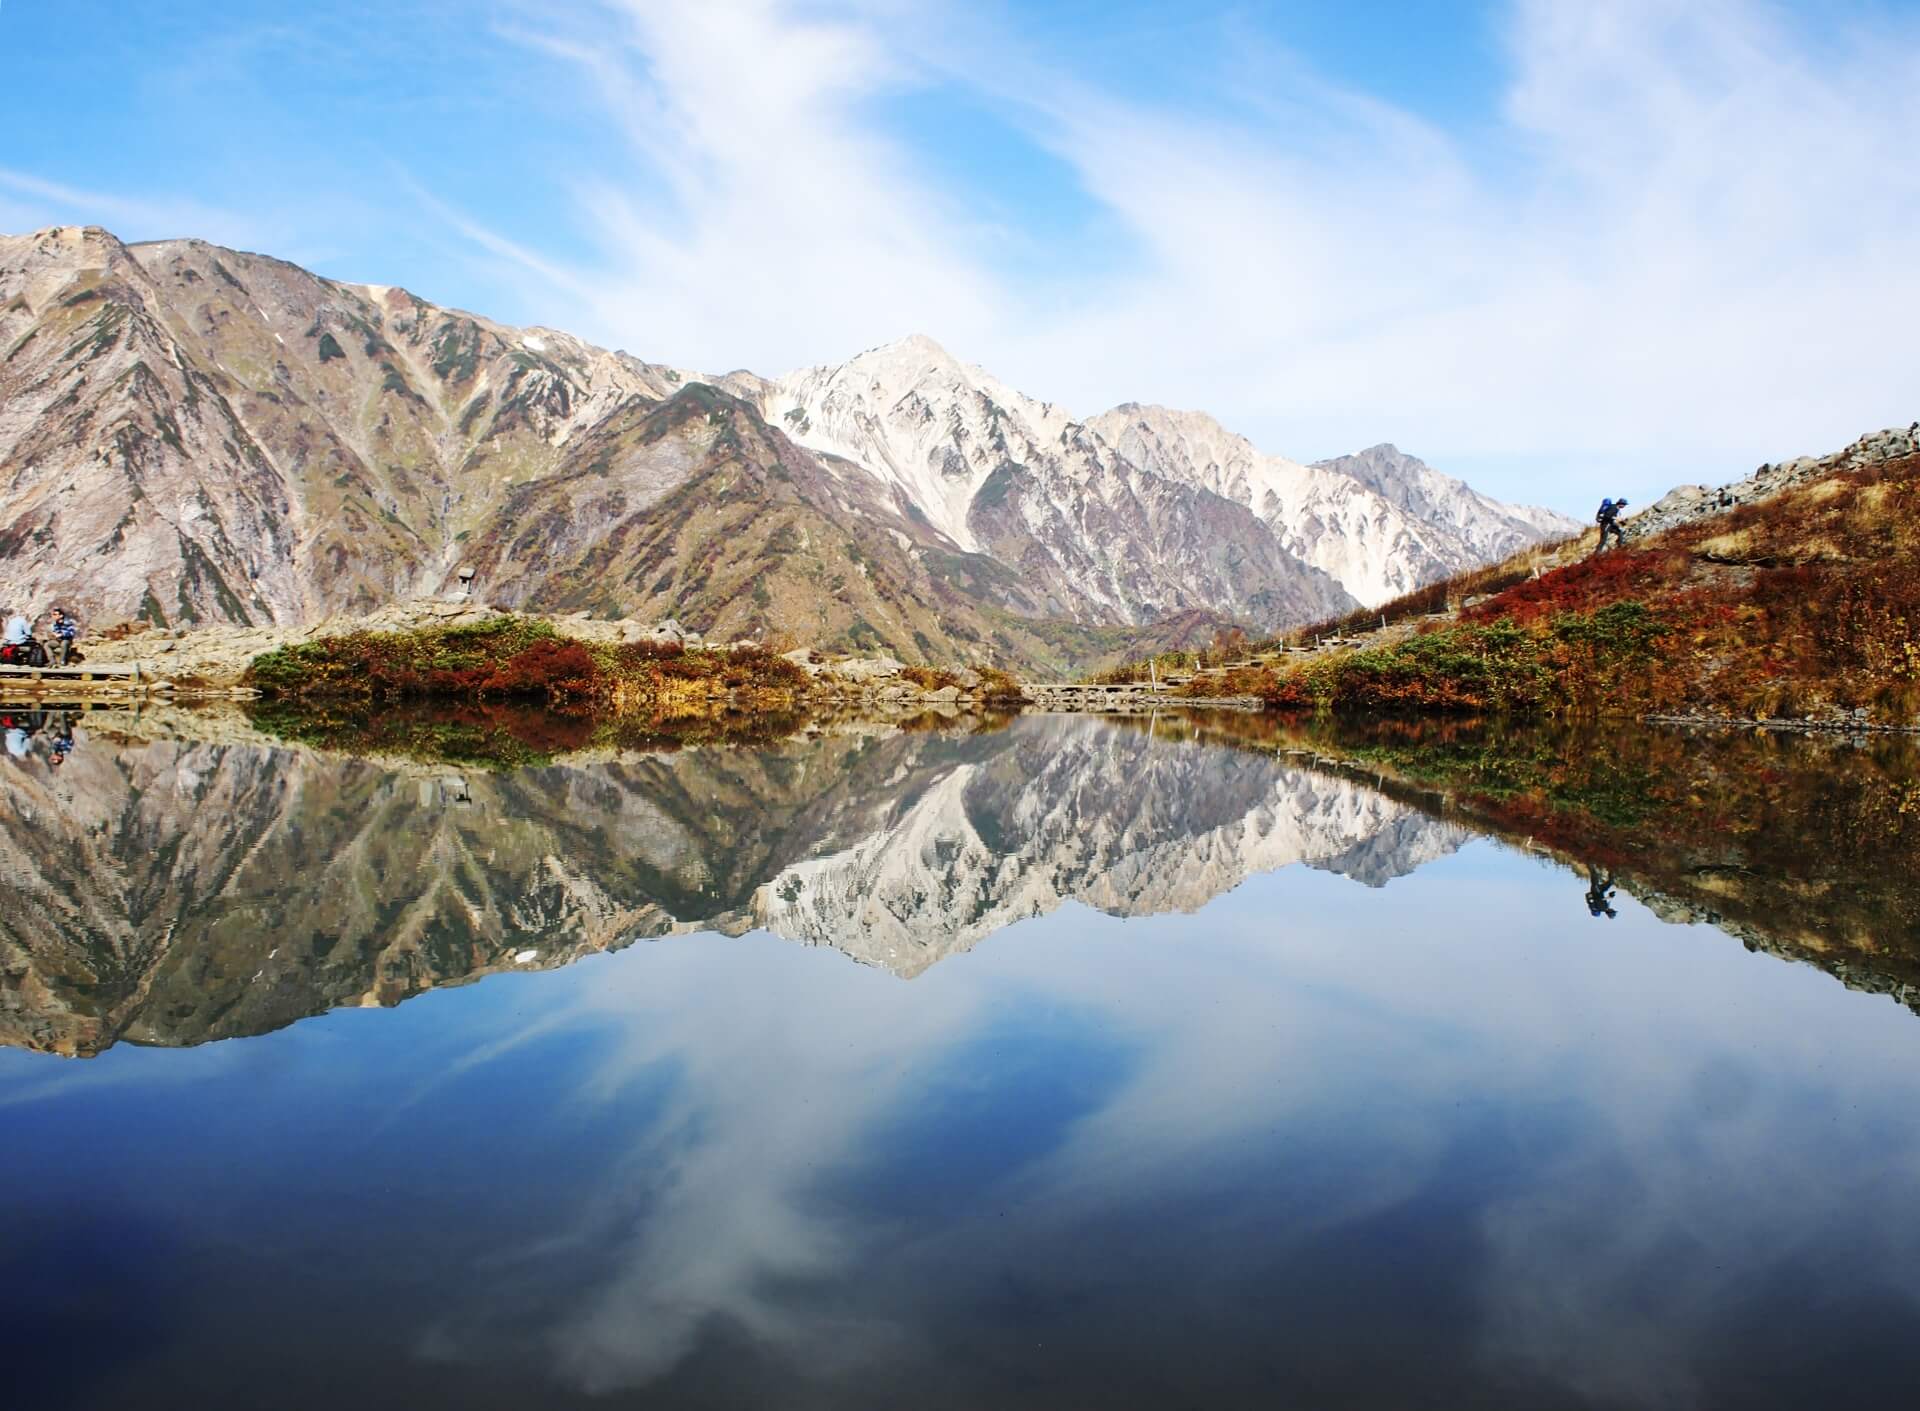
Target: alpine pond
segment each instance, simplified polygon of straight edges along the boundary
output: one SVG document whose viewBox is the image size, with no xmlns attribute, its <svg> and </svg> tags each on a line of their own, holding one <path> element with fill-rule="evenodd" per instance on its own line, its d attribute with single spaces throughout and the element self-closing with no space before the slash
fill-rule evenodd
<svg viewBox="0 0 1920 1411">
<path fill-rule="evenodd" d="M 10 1154 L 0 1165 L 0 1338 L 21 1404 L 56 1406 L 1695 1406 L 1904 1405 L 1920 1369 L 1920 964 L 1912 847 L 1920 803 L 1911 745 L 1896 741 L 1304 728 L 1230 716 L 828 724 L 754 742 L 524 753 L 496 768 L 416 749 L 367 759 L 278 742 L 236 721 L 101 715 L 26 719 L 0 773 L 0 1079 Z"/>
</svg>

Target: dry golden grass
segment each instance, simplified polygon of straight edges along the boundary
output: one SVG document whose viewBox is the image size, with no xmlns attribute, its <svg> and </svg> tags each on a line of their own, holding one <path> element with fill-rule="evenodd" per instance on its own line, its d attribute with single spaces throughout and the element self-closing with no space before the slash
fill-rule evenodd
<svg viewBox="0 0 1920 1411">
<path fill-rule="evenodd" d="M 1741 561 L 1751 556 L 1754 550 L 1755 536 L 1750 528 L 1727 531 L 1701 542 L 1697 547 L 1697 551 L 1706 556 L 1734 561 Z"/>
</svg>

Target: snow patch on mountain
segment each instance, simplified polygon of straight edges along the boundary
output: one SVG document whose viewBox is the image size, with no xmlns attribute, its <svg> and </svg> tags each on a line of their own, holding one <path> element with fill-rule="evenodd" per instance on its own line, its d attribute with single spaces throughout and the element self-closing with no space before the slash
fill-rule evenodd
<svg viewBox="0 0 1920 1411">
<path fill-rule="evenodd" d="M 1317 462 L 1313 468 L 1341 473 L 1368 487 L 1419 521 L 1449 532 L 1464 551 L 1489 561 L 1505 556 L 1533 542 L 1579 532 L 1583 526 L 1573 519 L 1546 508 L 1499 502 L 1388 443 L 1350 455 Z"/>
<path fill-rule="evenodd" d="M 1336 578 L 1362 605 L 1374 606 L 1426 584 L 1507 555 L 1531 542 L 1575 531 L 1578 525 L 1548 510 L 1503 505 L 1389 446 L 1310 465 L 1264 452 L 1205 413 L 1129 403 L 1095 417 L 1089 425 L 1123 455 L 1163 475 L 1200 484 L 1257 512 L 1291 553 Z"/>
</svg>

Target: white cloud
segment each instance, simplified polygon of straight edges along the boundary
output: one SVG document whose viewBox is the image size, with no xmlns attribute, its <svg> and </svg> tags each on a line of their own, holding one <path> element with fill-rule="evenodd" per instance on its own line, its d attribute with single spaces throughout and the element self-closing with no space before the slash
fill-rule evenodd
<svg viewBox="0 0 1920 1411">
<path fill-rule="evenodd" d="M 1072 64 L 978 18 L 897 6 L 624 1 L 594 7 L 619 25 L 592 38 L 523 35 L 586 73 L 664 196 L 645 200 L 605 174 L 580 178 L 582 210 L 608 248 L 593 317 L 636 351 L 697 366 L 779 371 L 922 329 L 1017 383 L 1088 413 L 1127 397 L 1206 406 L 1273 449 L 1318 456 L 1388 437 L 1456 466 L 1526 465 L 1497 488 L 1583 501 L 1588 485 L 1554 485 L 1554 472 L 1610 457 L 1613 488 L 1658 489 L 1677 474 L 1738 474 L 1760 460 L 1826 448 L 1919 411 L 1910 330 L 1920 318 L 1912 233 L 1920 224 L 1920 46 L 1894 32 L 1813 39 L 1764 5 L 1728 0 L 1687 6 L 1522 0 L 1505 17 L 1511 77 L 1494 125 L 1470 143 L 1374 96 L 1339 90 L 1284 57 L 1240 54 L 1208 116 L 1181 113 L 1150 94 L 1101 90 Z M 1112 276 L 1039 281 L 1007 271 L 956 191 L 943 190 L 879 115 L 874 98 L 946 84 L 996 108 L 1060 158 L 1139 254 Z M 1245 91 L 1247 69 L 1273 76 L 1271 91 Z"/>
<path fill-rule="evenodd" d="M 575 184 L 583 212 L 609 253 L 591 316 L 638 352 L 716 371 L 749 364 L 763 371 L 850 352 L 920 323 L 961 344 L 984 340 L 984 314 L 1006 298 L 988 271 L 955 252 L 949 233 L 966 225 L 964 213 L 920 179 L 906 150 L 859 119 L 861 103 L 903 80 L 878 32 L 860 23 L 798 16 L 773 3 L 608 3 L 612 26 L 578 35 L 536 28 L 506 34 L 577 69 L 601 94 L 607 116 L 664 197 L 641 197 L 614 173 L 582 174 Z"/>
</svg>

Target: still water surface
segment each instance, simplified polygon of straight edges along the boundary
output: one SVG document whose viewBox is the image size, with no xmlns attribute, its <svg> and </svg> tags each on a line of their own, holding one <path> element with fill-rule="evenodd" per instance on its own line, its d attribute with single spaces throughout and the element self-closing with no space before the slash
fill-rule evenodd
<svg viewBox="0 0 1920 1411">
<path fill-rule="evenodd" d="M 589 758 L 500 775 L 378 764 L 271 748 L 81 731 L 58 771 L 33 758 L 0 773 L 0 1123 L 0 1335 L 13 1405 L 79 1407 L 1908 1406 L 1920 1381 L 1920 1028 L 1908 989 L 1799 964 L 1621 886 L 1596 913 L 1590 875 L 1513 837 L 1487 836 L 1307 760 L 1214 745 L 1184 729 L 1026 718 L 995 732 L 842 732 L 757 748 Z M 1790 925 L 1803 950 L 1824 923 L 1814 900 Z"/>
</svg>

